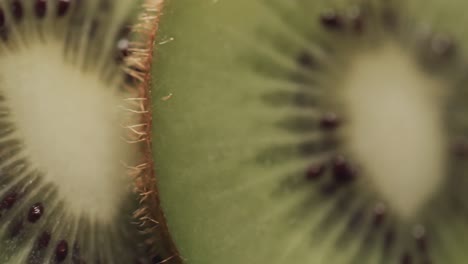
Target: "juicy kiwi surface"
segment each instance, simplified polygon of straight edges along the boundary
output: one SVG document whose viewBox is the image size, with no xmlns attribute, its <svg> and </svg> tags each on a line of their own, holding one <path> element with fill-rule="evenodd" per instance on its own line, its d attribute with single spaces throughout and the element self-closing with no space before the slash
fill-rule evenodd
<svg viewBox="0 0 468 264">
<path fill-rule="evenodd" d="M 166 1 L 155 46 L 152 89 L 153 124 L 152 137 L 155 166 L 162 206 L 181 260 L 193 264 L 286 263 L 377 264 L 443 263 L 458 264 L 466 262 L 467 228 L 467 173 L 466 106 L 468 62 L 466 55 L 468 40 L 465 27 L 467 2 L 460 0 L 372 0 L 354 1 L 336 0 L 207 0 L 203 1 Z"/>
<path fill-rule="evenodd" d="M 0 0 L 0 263 L 20 264 L 59 263 L 150 263 L 144 243 L 147 237 L 141 235 L 132 213 L 140 208 L 138 215 L 143 218 L 132 180 L 138 180 L 144 168 L 141 164 L 145 146 L 141 145 L 145 123 L 142 106 L 142 93 L 138 89 L 137 66 L 127 67 L 128 60 L 139 61 L 131 47 L 133 34 L 131 26 L 134 22 L 142 1 L 122 0 Z"/>
</svg>

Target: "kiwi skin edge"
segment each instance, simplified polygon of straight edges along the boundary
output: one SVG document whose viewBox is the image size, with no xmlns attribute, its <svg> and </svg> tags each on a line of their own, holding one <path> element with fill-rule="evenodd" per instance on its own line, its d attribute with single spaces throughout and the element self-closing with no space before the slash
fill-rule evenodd
<svg viewBox="0 0 468 264">
<path fill-rule="evenodd" d="M 141 164 L 129 169 L 129 174 L 134 180 L 135 190 L 139 195 L 140 207 L 134 213 L 134 217 L 138 220 L 138 224 L 148 236 L 145 242 L 153 253 L 153 262 L 160 263 L 182 263 L 182 259 L 169 233 L 165 217 L 160 205 L 160 201 L 157 182 L 157 178 L 154 171 L 154 163 L 151 148 L 152 142 L 150 137 L 152 128 L 151 94 L 151 71 L 153 59 L 153 50 L 157 35 L 160 15 L 164 5 L 164 1 L 154 0 L 146 0 L 142 7 L 143 11 L 140 15 L 134 29 L 138 37 L 137 41 L 131 44 L 130 51 L 132 55 L 126 61 L 126 66 L 125 71 L 136 80 L 135 88 L 138 90 L 139 98 L 129 98 L 129 100 L 134 100 L 138 101 L 141 118 L 142 130 L 138 131 L 138 135 L 135 141 L 141 143 L 142 159 Z M 161 255 L 165 256 L 164 260 Z"/>
</svg>

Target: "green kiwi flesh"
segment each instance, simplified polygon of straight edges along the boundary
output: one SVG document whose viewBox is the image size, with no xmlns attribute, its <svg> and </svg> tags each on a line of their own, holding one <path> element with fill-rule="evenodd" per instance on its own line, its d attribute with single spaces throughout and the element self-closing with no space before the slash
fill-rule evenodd
<svg viewBox="0 0 468 264">
<path fill-rule="evenodd" d="M 375 264 L 446 263 L 465 263 L 467 242 L 466 159 L 468 152 L 466 137 L 466 84 L 468 39 L 464 30 L 466 1 L 374 0 L 363 1 L 295 0 L 207 0 L 203 1 L 166 1 L 155 46 L 152 91 L 153 130 L 152 141 L 159 194 L 170 232 L 183 261 L 196 264 L 283 263 Z"/>
<path fill-rule="evenodd" d="M 1 0 L 0 5 L 0 253 L 0 263 L 36 264 L 43 263 L 149 263 L 144 243 L 146 238 L 140 233 L 132 214 L 139 208 L 131 177 L 141 161 L 140 128 L 142 121 L 138 100 L 139 94 L 135 87 L 135 79 L 126 68 L 125 62 L 131 54 L 130 45 L 133 35 L 131 26 L 135 20 L 142 1 L 79 0 Z"/>
</svg>

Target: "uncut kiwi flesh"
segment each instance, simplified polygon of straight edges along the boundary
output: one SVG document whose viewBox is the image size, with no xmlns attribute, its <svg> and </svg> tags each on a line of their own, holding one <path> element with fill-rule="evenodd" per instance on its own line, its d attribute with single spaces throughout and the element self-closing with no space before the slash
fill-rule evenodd
<svg viewBox="0 0 468 264">
<path fill-rule="evenodd" d="M 152 90 L 153 124 L 152 138 L 155 164 L 162 207 L 181 260 L 192 264 L 287 263 L 304 263 L 358 264 L 466 263 L 468 230 L 467 173 L 467 106 L 468 40 L 465 27 L 468 2 L 460 0 L 393 0 L 334 1 L 322 0 L 209 0 L 203 1 L 166 1 L 155 46 Z"/>
<path fill-rule="evenodd" d="M 124 70 L 126 58 L 130 55 L 131 27 L 142 1 L 118 0 L 1 0 L 0 8 L 0 263 L 22 264 L 57 263 L 146 263 L 145 237 L 140 236 L 132 214 L 139 207 L 130 175 L 134 175 L 140 154 L 137 137 L 141 116 L 135 103 L 138 93 L 134 87 L 135 78 Z"/>
</svg>

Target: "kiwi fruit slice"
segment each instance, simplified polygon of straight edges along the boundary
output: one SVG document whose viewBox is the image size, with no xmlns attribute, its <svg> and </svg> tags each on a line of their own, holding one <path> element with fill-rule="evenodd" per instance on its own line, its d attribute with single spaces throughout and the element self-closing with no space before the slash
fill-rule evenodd
<svg viewBox="0 0 468 264">
<path fill-rule="evenodd" d="M 133 39 L 142 39 L 131 29 L 142 1 L 125 0 L 1 0 L 0 5 L 0 242 L 0 263 L 36 264 L 43 263 L 148 263 L 147 236 L 142 234 L 133 215 L 135 211 L 140 214 L 142 209 L 133 183 L 146 171 L 141 165 L 145 147 L 140 144 L 145 124 L 140 103 L 142 94 L 138 88 L 137 69 L 129 67 L 127 61 L 137 60 L 137 47 L 132 47 Z"/>
<path fill-rule="evenodd" d="M 151 90 L 152 108 L 152 143 L 158 190 L 170 233 L 178 250 L 180 261 L 197 264 L 280 263 L 301 263 L 364 264 L 462 263 L 466 261 L 467 228 L 466 173 L 467 143 L 466 130 L 466 84 L 468 39 L 463 24 L 467 1 L 373 0 L 351 1 L 337 0 L 207 0 L 203 1 L 165 1 L 154 47 Z"/>
</svg>

